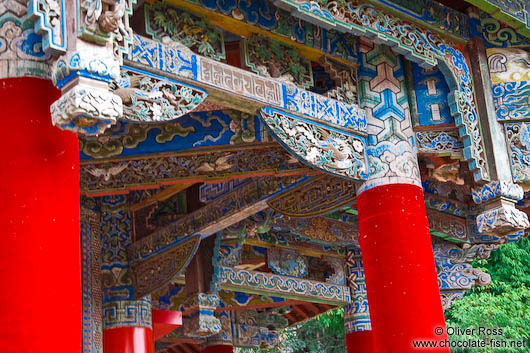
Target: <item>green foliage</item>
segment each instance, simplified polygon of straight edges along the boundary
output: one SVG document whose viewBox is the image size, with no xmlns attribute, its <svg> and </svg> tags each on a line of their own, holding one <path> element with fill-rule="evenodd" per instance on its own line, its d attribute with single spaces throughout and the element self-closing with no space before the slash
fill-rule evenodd
<svg viewBox="0 0 530 353">
<path fill-rule="evenodd" d="M 465 295 L 462 299 L 455 302 L 450 310 L 446 312 L 447 327 L 474 330 L 468 334 L 450 334 L 450 341 L 479 340 L 494 339 L 498 341 L 526 341 L 526 348 L 511 349 L 507 348 L 460 349 L 452 347 L 451 352 L 480 353 L 530 352 L 530 239 L 525 238 L 515 243 L 504 244 L 486 260 L 476 260 L 473 265 L 491 274 L 492 282 L 488 287 L 476 287 Z M 240 353 L 345 353 L 343 313 L 343 309 L 335 309 L 298 325 L 286 329 L 282 332 L 280 345 L 270 350 L 250 349 L 239 349 Z M 494 329 L 502 329 L 502 334 L 498 335 L 499 332 L 479 332 L 479 327 Z"/>
<path fill-rule="evenodd" d="M 252 349 L 239 349 L 239 353 L 279 353 L 342 353 L 346 352 L 345 342 L 344 317 L 344 312 L 342 308 L 338 308 L 319 315 L 311 319 L 294 326 L 284 329 L 280 336 L 280 342 L 278 346 L 268 350 Z"/>
<path fill-rule="evenodd" d="M 495 251 L 488 260 L 476 260 L 473 267 L 479 267 L 490 274 L 493 282 L 485 288 L 475 288 L 467 293 L 462 299 L 455 302 L 450 310 L 446 314 L 447 327 L 470 328 L 476 330 L 467 336 L 460 334 L 451 336 L 450 340 L 463 340 L 467 338 L 477 340 L 488 338 L 507 341 L 525 341 L 530 344 L 530 241 L 527 237 L 515 243 L 505 244 Z M 495 336 L 491 335 L 481 335 L 478 331 L 478 327 L 498 328 L 502 330 L 502 335 Z M 492 348 L 482 349 L 454 350 L 452 352 L 490 352 Z M 528 351 L 528 347 L 522 350 L 499 349 L 494 352 L 503 352 Z"/>
</svg>

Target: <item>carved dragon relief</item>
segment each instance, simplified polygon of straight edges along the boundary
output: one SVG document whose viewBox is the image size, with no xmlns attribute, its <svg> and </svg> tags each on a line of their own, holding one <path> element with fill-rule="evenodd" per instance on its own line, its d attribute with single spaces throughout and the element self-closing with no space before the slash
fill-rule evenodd
<svg viewBox="0 0 530 353">
<path fill-rule="evenodd" d="M 123 119 L 139 122 L 156 122 L 169 121 L 177 118 L 190 112 L 199 106 L 208 95 L 206 91 L 168 78 L 161 78 L 143 71 L 131 68 L 124 67 L 121 71 L 121 76 L 119 80 L 110 85 L 114 93 L 122 99 L 124 112 Z"/>
</svg>

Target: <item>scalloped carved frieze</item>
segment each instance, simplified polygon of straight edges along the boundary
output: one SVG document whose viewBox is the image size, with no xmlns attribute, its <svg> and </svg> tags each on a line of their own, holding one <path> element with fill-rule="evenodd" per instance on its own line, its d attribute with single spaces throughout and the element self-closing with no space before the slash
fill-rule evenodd
<svg viewBox="0 0 530 353">
<path fill-rule="evenodd" d="M 350 288 L 345 286 L 305 279 L 301 279 L 279 275 L 272 273 L 244 270 L 239 270 L 225 267 L 221 267 L 220 272 L 220 280 L 223 288 L 252 292 L 260 294 L 265 293 L 271 294 L 277 296 L 288 296 L 316 302 L 334 304 L 346 304 L 351 301 Z"/>
<path fill-rule="evenodd" d="M 363 137 L 311 122 L 281 111 L 266 107 L 261 109 L 261 118 L 269 130 L 271 135 L 301 162 L 313 167 L 335 175 L 357 180 L 363 180 L 367 178 L 369 169 L 366 154 L 366 143 Z"/>
<path fill-rule="evenodd" d="M 112 92 L 121 98 L 123 103 L 123 115 L 122 119 L 143 123 L 147 123 L 171 121 L 192 111 L 198 107 L 206 98 L 208 94 L 203 90 L 181 82 L 168 78 L 159 76 L 145 71 L 123 66 L 120 77 L 115 85 L 111 85 Z"/>
<path fill-rule="evenodd" d="M 449 154 L 453 156 L 461 156 L 464 145 L 461 141 L 457 130 L 451 130 L 447 131 L 416 131 L 415 136 L 418 146 L 418 152 L 428 154 Z"/>
</svg>

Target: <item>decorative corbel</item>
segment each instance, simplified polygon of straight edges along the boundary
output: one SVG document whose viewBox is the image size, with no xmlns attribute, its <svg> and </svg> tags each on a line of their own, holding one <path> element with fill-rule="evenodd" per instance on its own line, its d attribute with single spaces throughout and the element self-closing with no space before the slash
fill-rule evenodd
<svg viewBox="0 0 530 353">
<path fill-rule="evenodd" d="M 485 211 L 479 214 L 476 219 L 478 230 L 481 233 L 501 237 L 523 230 L 530 227 L 527 214 L 515 208 L 515 203 L 523 198 L 524 194 L 523 189 L 518 185 L 502 181 L 493 181 L 479 188 L 473 189 L 472 194 L 474 203 L 484 205 Z"/>
<path fill-rule="evenodd" d="M 52 118 L 52 123 L 62 129 L 89 135 L 97 135 L 103 132 L 123 116 L 123 108 L 122 99 L 109 90 L 109 82 L 118 78 L 120 65 L 118 60 L 105 47 L 94 47 L 90 45 L 83 46 L 81 50 L 67 53 L 59 58 L 52 67 L 52 83 L 62 90 L 62 97 L 52 104 L 51 108 Z"/>
</svg>

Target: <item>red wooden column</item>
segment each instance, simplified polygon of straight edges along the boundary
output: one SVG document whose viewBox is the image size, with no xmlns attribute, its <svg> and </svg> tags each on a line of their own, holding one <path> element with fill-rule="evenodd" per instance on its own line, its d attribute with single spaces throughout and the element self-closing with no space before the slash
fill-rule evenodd
<svg viewBox="0 0 530 353">
<path fill-rule="evenodd" d="M 390 352 L 394 353 L 409 352 L 449 352 L 449 348 L 413 348 L 413 340 L 432 340 L 444 345 L 447 338 L 446 329 L 438 285 L 429 229 L 426 214 L 422 189 L 416 185 L 406 184 L 390 184 L 374 187 L 362 192 L 357 199 L 359 219 L 359 240 L 362 254 L 370 312 L 373 337 L 375 342 L 375 351 L 379 353 Z M 437 328 L 443 330 L 443 334 L 437 335 Z"/>
<path fill-rule="evenodd" d="M 347 353 L 374 353 L 375 351 L 374 345 L 375 343 L 373 339 L 372 332 L 371 330 L 366 330 L 364 331 L 358 331 L 347 333 L 345 339 L 346 343 Z"/>
<path fill-rule="evenodd" d="M 0 332 L 0 352 L 9 353 L 81 352 L 81 294 L 79 206 L 79 163 L 78 140 L 74 133 L 61 131 L 51 125 L 50 105 L 60 96 L 60 92 L 49 81 L 33 78 L 11 78 L 0 80 L 0 124 L 2 131 L 0 142 L 0 234 L 0 317 L 4 323 Z"/>
<path fill-rule="evenodd" d="M 201 353 L 233 353 L 233 346 L 229 345 L 213 345 L 201 350 Z"/>
<path fill-rule="evenodd" d="M 103 338 L 104 346 L 103 353 L 154 353 L 154 343 L 152 330 L 150 328 L 140 327 L 120 327 L 118 328 L 105 329 L 103 332 Z"/>
<path fill-rule="evenodd" d="M 152 318 L 151 302 L 148 296 L 138 300 L 124 300 L 105 303 L 103 307 L 104 322 L 103 339 L 103 353 L 154 353 L 154 340 Z M 171 317 L 159 321 L 170 321 Z"/>
</svg>

